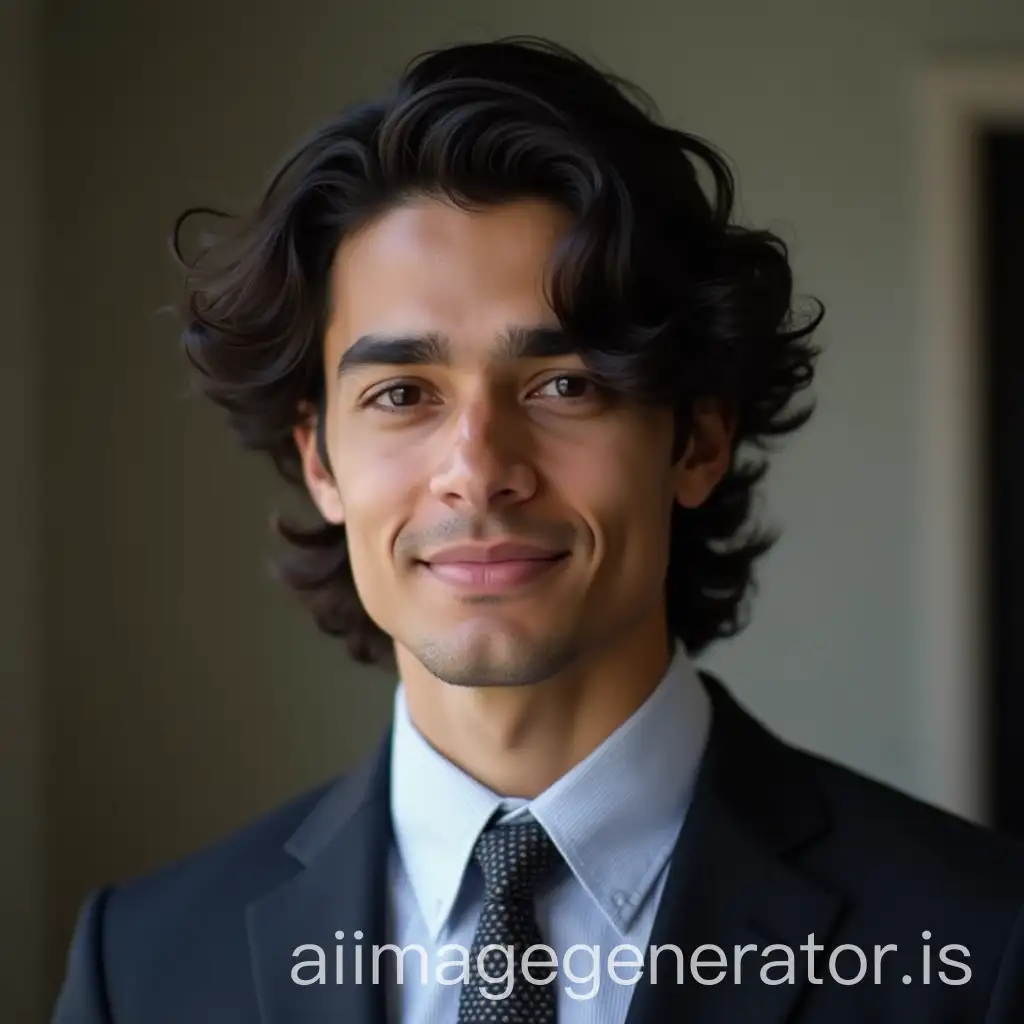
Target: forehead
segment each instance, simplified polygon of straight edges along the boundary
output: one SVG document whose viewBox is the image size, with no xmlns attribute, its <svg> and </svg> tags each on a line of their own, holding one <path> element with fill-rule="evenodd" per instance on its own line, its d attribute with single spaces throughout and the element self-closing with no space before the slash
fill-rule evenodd
<svg viewBox="0 0 1024 1024">
<path fill-rule="evenodd" d="M 461 335 L 483 338 L 498 335 L 510 323 L 528 323 L 551 318 L 544 291 L 554 249 L 569 224 L 569 215 L 554 204 L 541 200 L 524 200 L 468 212 L 441 200 L 422 198 L 395 207 L 341 242 L 331 272 L 331 315 L 327 338 L 329 353 L 338 354 L 361 335 L 373 332 L 437 331 L 457 340 Z"/>
</svg>

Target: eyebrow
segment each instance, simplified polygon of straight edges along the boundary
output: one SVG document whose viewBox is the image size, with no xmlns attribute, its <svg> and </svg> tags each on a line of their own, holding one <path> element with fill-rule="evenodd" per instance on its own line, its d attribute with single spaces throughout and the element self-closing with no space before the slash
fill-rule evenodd
<svg viewBox="0 0 1024 1024">
<path fill-rule="evenodd" d="M 359 367 L 386 365 L 450 365 L 453 360 L 452 346 L 446 336 L 432 332 L 421 335 L 399 335 L 369 334 L 361 336 L 342 354 L 338 366 L 338 377 Z M 513 326 L 500 336 L 495 359 L 507 361 L 538 359 L 577 354 L 582 351 L 582 346 L 561 327 L 543 326 Z"/>
</svg>

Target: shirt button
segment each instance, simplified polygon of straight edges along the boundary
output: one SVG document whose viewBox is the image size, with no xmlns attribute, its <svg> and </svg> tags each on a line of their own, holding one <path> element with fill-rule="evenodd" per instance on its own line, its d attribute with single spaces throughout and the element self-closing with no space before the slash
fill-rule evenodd
<svg viewBox="0 0 1024 1024">
<path fill-rule="evenodd" d="M 627 903 L 627 897 L 622 891 L 618 891 L 613 894 L 612 899 L 615 906 L 621 908 Z"/>
</svg>

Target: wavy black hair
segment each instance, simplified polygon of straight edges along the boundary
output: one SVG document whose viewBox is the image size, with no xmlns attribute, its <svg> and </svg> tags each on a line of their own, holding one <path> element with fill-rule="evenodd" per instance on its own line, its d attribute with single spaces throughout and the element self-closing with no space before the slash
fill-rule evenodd
<svg viewBox="0 0 1024 1024">
<path fill-rule="evenodd" d="M 239 228 L 186 260 L 180 238 L 185 222 L 197 214 L 228 215 L 202 206 L 187 209 L 174 224 L 171 249 L 186 274 L 184 349 L 200 389 L 225 411 L 243 446 L 268 454 L 284 479 L 305 490 L 293 429 L 307 407 L 323 403 L 322 345 L 329 300 L 329 270 L 343 237 L 411 196 L 437 196 L 470 209 L 531 197 L 553 200 L 567 211 L 573 224 L 556 254 L 549 299 L 556 315 L 572 337 L 585 340 L 584 361 L 604 386 L 629 400 L 674 408 L 679 451 L 689 433 L 695 401 L 711 398 L 727 410 L 735 429 L 730 469 L 701 508 L 674 510 L 665 592 L 669 628 L 691 654 L 741 630 L 755 562 L 777 539 L 752 523 L 754 494 L 767 469 L 765 459 L 740 458 L 744 445 L 765 452 L 770 440 L 798 429 L 812 409 L 790 410 L 792 398 L 811 383 L 817 352 L 808 339 L 825 314 L 820 302 L 801 325 L 791 307 L 793 283 L 786 245 L 772 233 L 734 224 L 735 180 L 725 158 L 708 142 L 663 124 L 645 92 L 554 43 L 528 36 L 434 50 L 413 60 L 385 99 L 348 109 L 304 140 L 273 174 L 257 207 Z M 391 641 L 362 608 L 352 577 L 344 528 L 318 520 L 311 528 L 276 519 L 276 529 L 287 544 L 275 564 L 279 577 L 306 601 L 320 630 L 344 638 L 355 660 L 380 663 L 392 654 Z M 699 165 L 711 174 L 702 186 Z"/>
</svg>

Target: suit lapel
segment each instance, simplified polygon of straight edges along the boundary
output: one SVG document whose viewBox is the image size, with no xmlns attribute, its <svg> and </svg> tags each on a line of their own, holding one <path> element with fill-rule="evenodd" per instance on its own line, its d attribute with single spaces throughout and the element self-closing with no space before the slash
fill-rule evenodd
<svg viewBox="0 0 1024 1024">
<path fill-rule="evenodd" d="M 247 908 L 251 958 L 263 1024 L 336 1024 L 339 1020 L 355 1024 L 384 1024 L 387 985 L 372 983 L 372 945 L 386 943 L 387 867 L 390 844 L 390 818 L 388 808 L 388 744 L 387 740 L 359 772 L 332 787 L 286 846 L 302 867 L 291 879 Z M 324 970 L 315 984 L 301 985 L 292 979 L 295 965 L 321 962 Z M 319 977 L 315 966 L 302 967 L 297 974 L 301 980 Z M 356 961 L 361 959 L 362 979 L 357 982 Z"/>
<path fill-rule="evenodd" d="M 840 899 L 801 873 L 794 861 L 796 851 L 828 830 L 828 819 L 816 790 L 789 750 L 743 710 L 713 677 L 702 675 L 715 708 L 712 731 L 690 811 L 676 848 L 649 945 L 677 946 L 685 956 L 681 984 L 677 984 L 677 959 L 670 949 L 658 956 L 653 978 L 650 961 L 633 994 L 627 1024 L 679 1019 L 711 1024 L 781 1024 L 791 1017 L 807 983 L 807 951 L 799 950 L 813 933 L 813 942 L 826 945 L 843 909 Z M 689 961 L 694 950 L 705 943 L 717 946 L 726 954 L 726 975 L 715 984 L 696 982 Z M 796 956 L 792 983 L 766 985 L 760 975 L 765 964 L 786 960 L 786 950 L 763 951 L 771 944 L 784 944 Z M 715 982 L 723 968 L 711 966 L 700 969 L 701 978 Z M 736 947 L 755 946 L 738 960 L 740 984 L 736 982 Z M 785 977 L 783 966 L 768 971 L 769 981 Z M 718 953 L 710 949 L 699 959 L 713 965 Z M 823 963 L 820 950 L 815 964 Z"/>
</svg>

